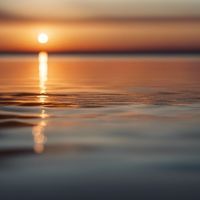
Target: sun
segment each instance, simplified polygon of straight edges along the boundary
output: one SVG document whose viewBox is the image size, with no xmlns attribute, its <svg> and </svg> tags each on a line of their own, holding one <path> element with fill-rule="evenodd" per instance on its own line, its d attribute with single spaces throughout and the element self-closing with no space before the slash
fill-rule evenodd
<svg viewBox="0 0 200 200">
<path fill-rule="evenodd" d="M 38 42 L 42 44 L 44 44 L 48 42 L 48 38 L 49 39 L 47 34 L 45 33 L 42 33 L 38 34 Z"/>
</svg>

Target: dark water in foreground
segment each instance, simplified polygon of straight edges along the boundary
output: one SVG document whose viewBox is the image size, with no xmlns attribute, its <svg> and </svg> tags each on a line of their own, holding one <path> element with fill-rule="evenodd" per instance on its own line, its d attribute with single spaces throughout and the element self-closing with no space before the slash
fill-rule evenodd
<svg viewBox="0 0 200 200">
<path fill-rule="evenodd" d="M 196 57 L 69 57 L 50 57 L 47 63 L 47 55 L 43 53 L 39 58 L 21 57 L 0 57 L 0 199 L 13 199 L 25 197 L 27 199 L 191 199 L 199 199 L 200 193 L 200 85 L 200 59 Z"/>
</svg>

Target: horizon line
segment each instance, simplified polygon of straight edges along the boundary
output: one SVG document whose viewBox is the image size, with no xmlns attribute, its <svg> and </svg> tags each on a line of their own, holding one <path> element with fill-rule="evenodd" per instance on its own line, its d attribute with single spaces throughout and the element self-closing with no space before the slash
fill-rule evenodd
<svg viewBox="0 0 200 200">
<path fill-rule="evenodd" d="M 184 55 L 182 56 L 189 55 L 193 55 L 200 56 L 200 50 L 186 51 L 188 50 L 183 51 L 179 51 L 175 50 L 169 51 L 163 50 L 165 51 L 86 51 L 75 51 L 71 52 L 65 51 L 48 51 L 43 50 L 39 51 L 0 51 L 0 56 L 6 55 L 10 56 L 26 55 L 36 55 L 40 52 L 46 52 L 50 55 L 79 55 L 83 56 L 92 55 L 96 56 L 117 55 L 127 55 L 129 56 L 134 55 L 138 56 L 155 55 L 161 55 L 165 56 L 172 55 Z"/>
</svg>

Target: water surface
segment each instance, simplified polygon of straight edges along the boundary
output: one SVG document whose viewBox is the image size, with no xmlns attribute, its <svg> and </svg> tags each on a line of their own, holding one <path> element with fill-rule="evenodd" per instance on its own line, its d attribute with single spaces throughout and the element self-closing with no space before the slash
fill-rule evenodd
<svg viewBox="0 0 200 200">
<path fill-rule="evenodd" d="M 5 199 L 11 199 L 16 195 L 30 199 L 41 198 L 55 199 L 55 195 L 62 199 L 134 199 L 198 199 L 199 195 L 200 173 L 200 130 L 199 126 L 200 118 L 200 60 L 198 56 L 117 56 L 52 56 L 42 53 L 39 57 L 19 56 L 5 56 L 0 58 L 0 194 Z"/>
</svg>

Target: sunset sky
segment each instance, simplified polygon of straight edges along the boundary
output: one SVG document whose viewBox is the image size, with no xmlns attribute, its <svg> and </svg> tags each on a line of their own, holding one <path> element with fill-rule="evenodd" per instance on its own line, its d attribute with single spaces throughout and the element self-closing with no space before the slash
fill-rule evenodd
<svg viewBox="0 0 200 200">
<path fill-rule="evenodd" d="M 7 0 L 5 1 L 0 1 L 0 52 L 35 52 L 39 50 L 45 50 L 55 52 L 90 52 L 109 51 L 113 52 L 118 51 L 129 51 L 133 52 L 142 51 L 200 51 L 200 41 L 199 37 L 200 33 L 200 16 L 199 12 L 200 8 L 200 1 L 196 0 L 125 0 L 44 0 Z M 45 45 L 38 44 L 37 35 L 41 32 L 46 32 L 49 36 L 49 42 Z"/>
</svg>

